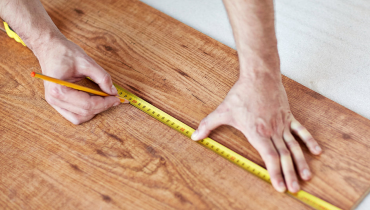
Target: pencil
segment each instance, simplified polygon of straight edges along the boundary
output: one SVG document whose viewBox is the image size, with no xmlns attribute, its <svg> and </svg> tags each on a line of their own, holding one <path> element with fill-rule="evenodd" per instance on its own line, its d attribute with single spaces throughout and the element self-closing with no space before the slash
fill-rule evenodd
<svg viewBox="0 0 370 210">
<path fill-rule="evenodd" d="M 86 87 L 72 83 L 54 78 L 37 73 L 33 72 L 32 71 L 31 76 L 34 77 L 39 78 L 47 81 L 62 85 L 68 87 L 78 90 L 90 93 L 101 96 L 112 96 L 104 92 L 96 90 Z M 114 96 L 120 99 L 121 103 L 129 103 L 129 101 L 128 100 L 118 96 Z"/>
</svg>

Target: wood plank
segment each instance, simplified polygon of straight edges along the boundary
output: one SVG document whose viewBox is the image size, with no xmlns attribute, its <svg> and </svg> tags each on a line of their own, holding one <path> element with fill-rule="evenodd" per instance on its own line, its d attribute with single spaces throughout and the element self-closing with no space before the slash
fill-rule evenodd
<svg viewBox="0 0 370 210">
<path fill-rule="evenodd" d="M 83 125 L 75 126 L 65 120 L 44 101 L 42 82 L 28 76 L 31 71 L 41 72 L 36 59 L 28 49 L 6 37 L 5 33 L 0 33 L 0 52 L 0 161 L 0 205 L 6 209 L 22 208 L 41 209 L 185 209 L 310 209 L 289 196 L 277 192 L 269 185 L 167 127 L 129 105 L 122 105 L 106 111 Z M 195 128 L 201 119 L 217 107 L 238 77 L 238 63 L 236 51 L 140 2 L 124 0 L 118 1 L 57 0 L 42 2 L 55 23 L 68 38 L 78 44 L 105 69 L 111 74 L 115 83 L 131 91 L 189 125 Z M 324 153 L 319 157 L 311 156 L 305 148 L 305 155 L 314 174 L 314 178 L 309 182 L 303 183 L 303 189 L 343 209 L 349 209 L 355 205 L 370 187 L 369 147 L 370 121 L 283 76 L 293 114 L 303 124 L 309 129 L 322 146 Z M 223 125 L 212 133 L 211 137 L 260 165 L 265 165 L 260 157 L 238 130 Z"/>
</svg>

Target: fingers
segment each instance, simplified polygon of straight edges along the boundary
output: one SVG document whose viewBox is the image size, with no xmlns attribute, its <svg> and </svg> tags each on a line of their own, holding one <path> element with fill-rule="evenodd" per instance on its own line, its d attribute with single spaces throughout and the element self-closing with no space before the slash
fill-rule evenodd
<svg viewBox="0 0 370 210">
<path fill-rule="evenodd" d="M 298 180 L 296 174 L 291 156 L 291 153 L 286 146 L 284 141 L 283 141 L 282 137 L 278 136 L 274 136 L 272 139 L 279 154 L 282 170 L 285 178 L 285 182 L 287 187 L 290 192 L 295 193 L 299 191 L 299 187 Z"/>
<path fill-rule="evenodd" d="M 229 116 L 228 116 L 226 112 L 220 112 L 218 108 L 210 114 L 205 118 L 202 120 L 197 130 L 192 134 L 191 139 L 196 141 L 199 140 L 206 138 L 210 133 L 212 130 L 218 127 L 223 124 L 227 124 Z"/>
<path fill-rule="evenodd" d="M 320 146 L 319 146 L 317 142 L 308 131 L 305 127 L 300 124 L 297 120 L 293 118 L 290 128 L 291 128 L 292 132 L 299 136 L 306 145 L 312 154 L 318 155 L 321 154 L 322 150 Z"/>
<path fill-rule="evenodd" d="M 93 118 L 95 115 L 84 116 L 78 115 L 61 108 L 57 106 L 52 105 L 53 108 L 55 109 L 64 117 L 69 121 L 76 125 L 78 125 L 82 123 L 86 122 Z"/>
<path fill-rule="evenodd" d="M 106 110 L 111 107 L 120 104 L 120 100 L 113 96 L 105 97 L 95 96 L 91 96 L 85 92 L 79 91 L 52 83 L 45 82 L 46 92 L 45 97 L 49 104 L 50 104 L 54 107 L 58 107 L 73 114 L 81 116 L 86 117 L 91 119 L 94 115 Z M 68 114 L 62 111 L 59 113 L 63 112 L 65 117 L 69 116 L 68 120 L 72 122 L 71 117 L 76 117 L 76 116 Z"/>
<path fill-rule="evenodd" d="M 298 172 L 303 180 L 307 180 L 311 179 L 312 175 L 308 165 L 306 161 L 301 148 L 299 144 L 295 139 L 291 133 L 290 129 L 287 127 L 284 131 L 283 138 L 285 141 L 285 143 L 290 151 L 291 151 L 293 158 L 297 168 Z"/>
<path fill-rule="evenodd" d="M 105 92 L 112 95 L 118 95 L 117 89 L 114 87 L 110 74 L 104 70 L 104 69 L 94 62 L 91 67 L 92 68 L 85 68 L 87 69 L 80 70 L 82 74 L 87 76 L 91 78 L 94 82 L 98 84 L 101 89 Z"/>
<path fill-rule="evenodd" d="M 257 150 L 260 154 L 266 165 L 266 167 L 270 175 L 271 182 L 273 186 L 276 190 L 280 192 L 284 192 L 286 191 L 286 187 L 282 173 L 280 165 L 280 162 L 279 155 L 274 146 L 271 140 L 272 139 L 261 137 L 260 139 L 256 139 L 255 143 L 253 145 Z"/>
<path fill-rule="evenodd" d="M 300 187 L 298 177 L 299 176 L 304 180 L 311 180 L 312 174 L 306 161 L 301 148 L 299 144 L 293 136 L 291 132 L 295 132 L 306 144 L 315 155 L 320 153 L 315 149 L 318 147 L 318 143 L 313 139 L 311 135 L 297 120 L 293 119 L 292 122 L 287 123 L 281 132 L 275 132 L 271 138 L 268 137 L 270 134 L 256 136 L 251 142 L 253 146 L 257 149 L 266 164 L 267 169 L 271 177 L 271 182 L 277 191 L 282 192 L 286 189 L 293 193 L 299 192 Z M 297 177 L 296 169 L 299 175 Z"/>
</svg>

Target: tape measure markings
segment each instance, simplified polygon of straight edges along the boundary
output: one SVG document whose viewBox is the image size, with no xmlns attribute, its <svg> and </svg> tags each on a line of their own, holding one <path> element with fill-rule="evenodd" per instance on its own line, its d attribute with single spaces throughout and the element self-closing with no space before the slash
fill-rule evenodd
<svg viewBox="0 0 370 210">
<path fill-rule="evenodd" d="M 195 130 L 189 126 L 142 99 L 121 87 L 115 84 L 114 85 L 117 89 L 120 96 L 130 101 L 131 106 L 132 105 L 173 129 L 190 138 Z M 253 162 L 235 152 L 213 140 L 208 137 L 204 139 L 196 142 L 211 150 L 233 163 L 237 165 L 247 171 L 255 175 L 265 181 L 271 183 L 269 174 L 267 170 Z M 321 210 L 338 210 L 340 209 L 302 190 L 294 194 L 294 193 L 287 192 L 287 194 L 296 199 L 316 209 Z"/>
<path fill-rule="evenodd" d="M 186 136 L 190 138 L 192 134 L 195 130 L 187 125 L 154 106 L 119 86 L 114 84 L 118 91 L 120 96 L 128 99 L 132 105 L 143 111 L 156 119 Z M 255 175 L 265 181 L 271 183 L 269 174 L 268 174 L 267 170 L 244 157 L 222 145 L 208 137 L 202 140 L 196 142 L 201 144 L 233 163 Z M 291 196 L 312 207 L 319 210 L 340 210 L 336 207 L 302 190 L 301 190 L 295 194 L 288 192 L 287 193 Z M 4 23 L 5 28 L 9 37 L 14 38 L 18 42 L 25 46 L 26 46 L 22 40 L 10 27 L 5 21 Z"/>
</svg>

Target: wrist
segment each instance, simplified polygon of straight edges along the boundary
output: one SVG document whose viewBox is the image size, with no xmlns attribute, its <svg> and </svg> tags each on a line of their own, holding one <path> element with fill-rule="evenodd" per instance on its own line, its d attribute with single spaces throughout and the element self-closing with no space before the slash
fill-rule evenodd
<svg viewBox="0 0 370 210">
<path fill-rule="evenodd" d="M 253 87 L 264 86 L 269 85 L 267 86 L 272 86 L 276 87 L 278 85 L 282 84 L 281 74 L 276 74 L 264 71 L 256 71 L 255 74 L 254 72 L 252 77 L 251 75 L 245 76 L 240 76 L 238 80 L 239 83 L 246 84 L 248 87 L 253 86 Z"/>
<path fill-rule="evenodd" d="M 240 72 L 239 78 L 239 82 L 244 83 L 248 83 L 253 86 L 260 85 L 266 85 L 267 83 L 270 85 L 279 84 L 283 81 L 281 79 L 280 66 L 276 64 L 272 65 L 268 63 L 260 62 L 260 63 L 252 65 L 241 67 Z"/>
<path fill-rule="evenodd" d="M 32 50 L 35 55 L 39 60 L 43 58 L 43 57 L 49 50 L 54 48 L 59 43 L 66 39 L 62 33 L 58 31 L 51 31 L 49 32 L 44 33 L 36 38 L 27 40 L 27 46 Z"/>
<path fill-rule="evenodd" d="M 259 78 L 264 77 L 267 75 L 270 77 L 281 78 L 280 65 L 280 61 L 279 56 L 277 50 L 275 52 L 260 54 L 256 53 L 252 54 L 239 54 L 240 68 L 240 73 L 239 78 L 241 79 L 245 79 L 249 80 L 254 79 L 254 80 Z"/>
</svg>

